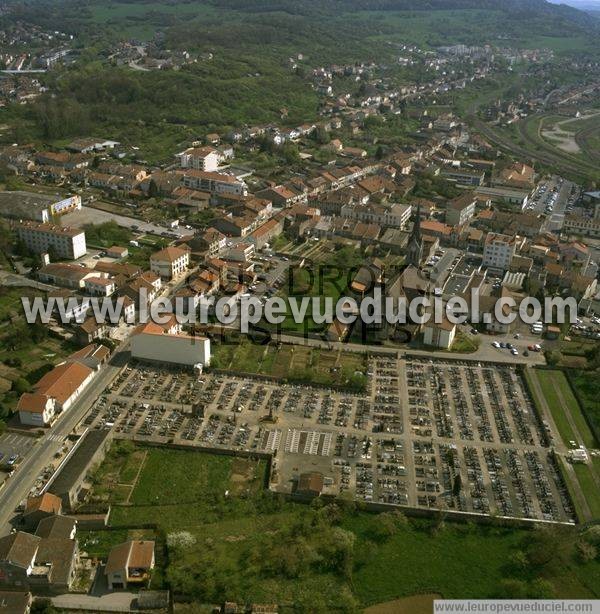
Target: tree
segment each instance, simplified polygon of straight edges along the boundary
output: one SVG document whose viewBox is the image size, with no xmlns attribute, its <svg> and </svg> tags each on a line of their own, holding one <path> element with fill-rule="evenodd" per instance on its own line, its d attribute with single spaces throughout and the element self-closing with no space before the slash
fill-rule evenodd
<svg viewBox="0 0 600 614">
<path fill-rule="evenodd" d="M 460 474 L 457 474 L 454 481 L 453 488 L 453 496 L 457 498 L 460 494 L 462 486 L 462 479 Z"/>
<path fill-rule="evenodd" d="M 527 595 L 527 585 L 524 581 L 516 579 L 503 579 L 500 583 L 498 596 L 505 599 L 524 599 Z"/>
<path fill-rule="evenodd" d="M 30 610 L 31 614 L 57 614 L 58 610 L 53 606 L 51 600 L 48 598 L 36 598 L 33 602 Z"/>
<path fill-rule="evenodd" d="M 545 352 L 546 361 L 549 366 L 556 366 L 561 362 L 562 358 L 562 354 L 559 350 L 556 349 Z"/>
<path fill-rule="evenodd" d="M 598 553 L 596 546 L 586 541 L 580 541 L 577 546 L 577 553 L 580 560 L 584 563 L 590 562 L 596 558 Z"/>
<path fill-rule="evenodd" d="M 398 526 L 394 514 L 385 512 L 376 517 L 374 529 L 372 533 L 375 540 L 377 541 L 384 542 L 388 540 L 398 532 Z"/>
<path fill-rule="evenodd" d="M 331 139 L 328 131 L 321 126 L 319 126 L 313 132 L 312 136 L 317 143 L 321 145 L 324 145 L 329 143 Z"/>
<path fill-rule="evenodd" d="M 151 178 L 148 188 L 148 195 L 150 198 L 154 198 L 158 196 L 159 196 L 160 192 L 157 184 L 155 180 Z"/>
<path fill-rule="evenodd" d="M 14 381 L 12 385 L 12 389 L 19 395 L 31 391 L 31 386 L 27 380 L 22 377 L 20 377 Z"/>
<path fill-rule="evenodd" d="M 535 578 L 530 584 L 528 588 L 528 592 L 527 597 L 531 599 L 550 599 L 555 596 L 555 592 L 553 586 L 546 580 L 542 578 Z"/>
</svg>

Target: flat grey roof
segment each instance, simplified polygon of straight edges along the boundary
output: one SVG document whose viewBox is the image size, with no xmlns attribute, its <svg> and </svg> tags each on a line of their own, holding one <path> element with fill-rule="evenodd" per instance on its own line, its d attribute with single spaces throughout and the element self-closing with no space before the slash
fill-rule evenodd
<svg viewBox="0 0 600 614">
<path fill-rule="evenodd" d="M 87 433 L 82 440 L 77 442 L 77 447 L 75 451 L 69 459 L 63 466 L 58 474 L 49 485 L 48 492 L 60 496 L 70 491 L 80 478 L 83 472 L 87 470 L 90 463 L 95 453 L 105 441 L 110 433 L 110 430 L 92 430 Z"/>
<path fill-rule="evenodd" d="M 12 217 L 18 217 L 29 218 L 34 211 L 36 213 L 47 209 L 53 204 L 63 199 L 59 197 L 21 191 L 12 191 L 10 192 L 0 192 L 0 214 Z"/>
</svg>

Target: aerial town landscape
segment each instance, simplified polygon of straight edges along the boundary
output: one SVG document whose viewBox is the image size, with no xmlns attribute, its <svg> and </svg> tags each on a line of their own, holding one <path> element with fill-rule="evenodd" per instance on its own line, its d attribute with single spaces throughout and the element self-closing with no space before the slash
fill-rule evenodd
<svg viewBox="0 0 600 614">
<path fill-rule="evenodd" d="M 600 3 L 575 8 L 539 0 L 433 0 L 424 7 L 412 0 L 274 0 L 88 0 L 9 0 L 0 6 L 0 614 L 90 612 L 422 614 L 453 600 L 580 600 L 600 610 L 600 49 Z"/>
</svg>

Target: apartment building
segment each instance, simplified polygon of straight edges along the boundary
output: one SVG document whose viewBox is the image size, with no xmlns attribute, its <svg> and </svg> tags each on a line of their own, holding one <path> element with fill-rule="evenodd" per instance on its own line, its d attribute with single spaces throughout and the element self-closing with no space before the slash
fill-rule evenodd
<svg viewBox="0 0 600 614">
<path fill-rule="evenodd" d="M 211 194 L 235 194 L 245 196 L 247 195 L 247 186 L 245 182 L 232 175 L 223 173 L 202 171 L 202 170 L 191 169 L 186 171 L 183 177 L 183 185 L 188 188 L 208 192 Z"/>
<path fill-rule="evenodd" d="M 176 155 L 180 162 L 181 168 L 188 169 L 193 169 L 208 172 L 213 172 L 217 170 L 219 162 L 221 156 L 218 150 L 209 146 L 199 147 L 190 148 Z"/>
<path fill-rule="evenodd" d="M 51 250 L 55 252 L 58 257 L 76 260 L 86 254 L 86 248 L 85 231 L 69 227 L 62 227 L 46 223 L 39 223 L 30 221 L 18 223 L 16 227 L 19 239 L 24 242 L 28 249 L 35 253 L 45 253 Z"/>
<path fill-rule="evenodd" d="M 592 238 L 600 238 L 600 219 L 594 218 L 589 218 L 571 215 L 564 218 L 563 231 Z"/>
<path fill-rule="evenodd" d="M 180 276 L 187 270 L 189 263 L 189 251 L 178 247 L 168 247 L 152 255 L 150 259 L 150 265 L 151 271 L 163 279 L 169 280 Z"/>
<path fill-rule="evenodd" d="M 477 202 L 477 198 L 472 193 L 466 192 L 448 202 L 446 208 L 446 223 L 451 226 L 464 226 L 475 214 Z"/>
<path fill-rule="evenodd" d="M 516 241 L 514 237 L 502 234 L 490 233 L 486 236 L 483 257 L 483 266 L 493 270 L 505 271 L 510 268 L 516 249 Z"/>
<path fill-rule="evenodd" d="M 375 224 L 385 227 L 404 228 L 411 216 L 412 209 L 410 205 L 397 203 L 392 205 L 371 204 L 363 205 L 344 205 L 341 209 L 341 216 L 347 218 L 366 223 Z"/>
<path fill-rule="evenodd" d="M 467 169 L 463 169 L 452 167 L 448 167 L 441 170 L 441 175 L 447 180 L 455 182 L 460 185 L 475 186 L 483 186 L 485 179 L 485 174 L 483 171 L 479 171 Z"/>
</svg>

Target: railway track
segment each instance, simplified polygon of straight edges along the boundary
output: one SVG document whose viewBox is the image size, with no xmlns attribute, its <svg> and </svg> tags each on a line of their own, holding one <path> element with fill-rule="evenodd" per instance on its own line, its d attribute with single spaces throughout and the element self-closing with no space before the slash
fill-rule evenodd
<svg viewBox="0 0 600 614">
<path fill-rule="evenodd" d="M 523 158 L 557 168 L 579 176 L 591 173 L 597 173 L 598 171 L 594 165 L 583 162 L 579 163 L 574 163 L 563 156 L 546 151 L 539 152 L 533 151 L 515 143 L 512 139 L 500 135 L 481 120 L 475 119 L 474 124 L 475 128 L 488 140 L 501 149 Z M 540 146 L 530 136 L 524 133 L 523 126 L 519 126 L 519 133 L 525 141 L 536 146 Z"/>
</svg>

